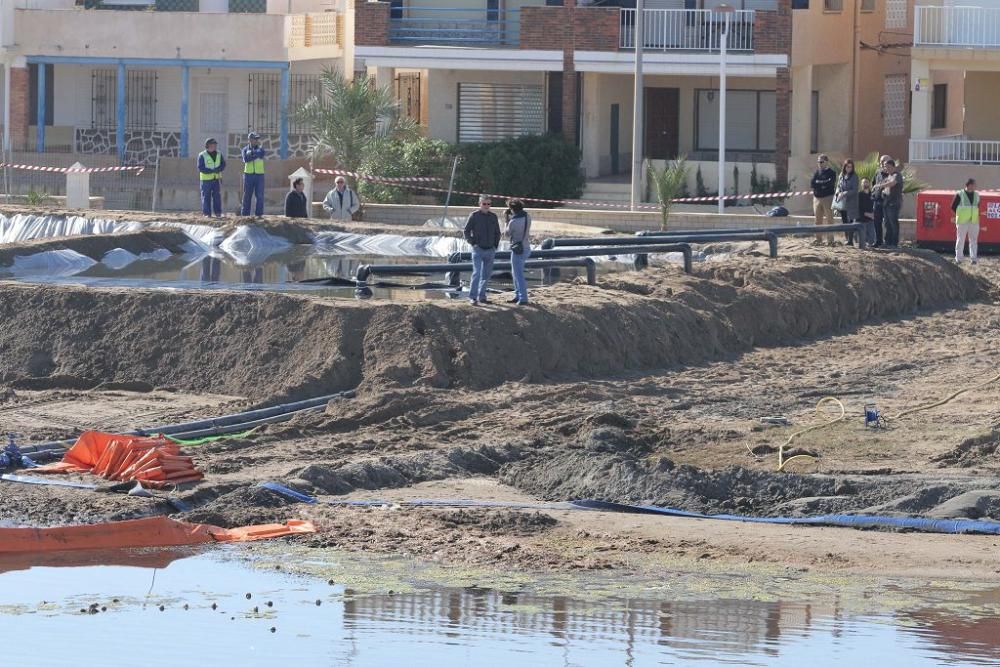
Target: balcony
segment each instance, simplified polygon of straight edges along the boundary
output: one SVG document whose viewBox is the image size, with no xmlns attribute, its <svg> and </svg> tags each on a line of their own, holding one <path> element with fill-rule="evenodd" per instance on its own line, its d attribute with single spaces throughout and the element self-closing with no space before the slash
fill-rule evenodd
<svg viewBox="0 0 1000 667">
<path fill-rule="evenodd" d="M 410 6 L 393 8 L 390 15 L 389 30 L 389 41 L 394 44 L 409 45 L 477 46 L 494 48 L 501 47 L 515 47 L 519 46 L 520 12 L 516 9 L 493 9 L 479 8 Z"/>
<path fill-rule="evenodd" d="M 969 140 L 958 135 L 953 137 L 930 139 L 910 139 L 909 144 L 909 161 L 916 163 L 944 163 L 990 165 L 1000 164 L 1000 141 Z"/>
<path fill-rule="evenodd" d="M 983 7 L 954 7 L 916 6 L 914 18 L 914 47 L 938 48 L 993 49 L 1000 48 L 1000 9 Z"/>
<path fill-rule="evenodd" d="M 683 51 L 696 52 L 719 51 L 726 18 L 725 14 L 709 10 L 681 9 L 648 9 L 643 12 L 643 29 L 644 37 L 643 46 L 644 50 L 671 52 Z M 730 14 L 727 50 L 753 52 L 754 10 L 738 10 Z M 636 9 L 621 9 L 620 34 L 620 49 L 636 49 Z"/>
<path fill-rule="evenodd" d="M 291 15 L 254 13 L 203 13 L 163 11 L 118 11 L 110 18 L 109 11 L 75 9 L 18 9 L 15 14 L 15 33 L 20 52 L 29 56 L 57 56 L 69 58 L 126 58 L 285 62 L 296 60 L 338 57 L 342 54 L 342 35 L 341 16 L 335 12 Z M 230 36 L 220 40 L 219 35 Z"/>
</svg>

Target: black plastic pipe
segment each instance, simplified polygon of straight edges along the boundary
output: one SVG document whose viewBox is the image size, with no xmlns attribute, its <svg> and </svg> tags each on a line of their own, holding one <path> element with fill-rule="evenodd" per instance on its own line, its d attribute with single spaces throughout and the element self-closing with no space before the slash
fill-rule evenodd
<svg viewBox="0 0 1000 667">
<path fill-rule="evenodd" d="M 681 252 L 684 257 L 684 270 L 687 274 L 692 272 L 692 251 L 689 243 L 657 243 L 653 241 L 640 240 L 624 247 L 546 248 L 532 251 L 532 258 L 556 258 L 579 257 L 612 256 L 633 254 L 638 255 L 635 264 L 637 269 L 648 266 L 648 255 L 675 252 Z M 471 260 L 471 253 L 452 253 L 449 257 L 449 262 L 465 262 Z M 508 261 L 510 257 L 510 251 L 498 251 L 495 255 L 496 261 Z"/>
<path fill-rule="evenodd" d="M 769 256 L 775 259 L 778 255 L 778 246 L 777 235 L 769 231 L 760 232 L 726 232 L 694 233 L 670 237 L 664 239 L 677 243 L 696 243 L 722 241 L 767 241 L 769 246 Z M 584 246 L 588 247 L 641 245 L 661 243 L 664 238 L 652 236 L 634 236 L 630 237 L 582 237 L 576 238 L 546 239 L 542 244 L 542 251 L 562 247 L 571 247 Z"/>
<path fill-rule="evenodd" d="M 826 225 L 792 226 L 722 230 L 682 231 L 663 232 L 654 230 L 637 232 L 635 236 L 663 238 L 669 241 L 679 237 L 693 234 L 702 235 L 718 235 L 740 233 L 754 233 L 771 232 L 778 236 L 810 235 L 835 232 L 858 231 L 863 229 L 865 223 L 850 223 L 846 224 Z"/>
<path fill-rule="evenodd" d="M 372 291 L 367 281 L 374 275 L 421 275 L 439 273 L 446 273 L 452 286 L 459 287 L 461 273 L 470 273 L 473 269 L 473 265 L 470 261 L 461 263 L 361 265 L 356 272 L 357 287 L 354 294 L 360 298 L 372 297 Z M 559 267 L 585 267 L 588 285 L 596 285 L 596 263 L 590 257 L 581 257 L 578 253 L 562 259 L 530 259 L 526 261 L 525 268 L 546 270 Z M 507 268 L 496 267 L 494 274 Z"/>
</svg>

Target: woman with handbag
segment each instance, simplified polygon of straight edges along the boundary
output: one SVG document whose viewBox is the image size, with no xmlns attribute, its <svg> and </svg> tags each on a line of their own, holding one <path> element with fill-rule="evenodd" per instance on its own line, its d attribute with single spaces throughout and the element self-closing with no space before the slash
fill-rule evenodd
<svg viewBox="0 0 1000 667">
<path fill-rule="evenodd" d="M 509 216 L 507 220 L 505 232 L 510 241 L 510 251 L 511 269 L 515 290 L 515 296 L 508 301 L 520 305 L 525 305 L 529 304 L 528 297 L 527 284 L 525 276 L 525 263 L 531 254 L 530 239 L 530 230 L 531 222 L 530 217 L 524 209 L 523 202 L 515 198 L 508 201 L 508 208 Z"/>
<path fill-rule="evenodd" d="M 854 161 L 848 158 L 842 167 L 838 180 L 836 192 L 834 198 L 833 209 L 840 212 L 842 223 L 846 225 L 857 221 L 859 217 L 858 205 L 859 187 L 859 180 L 854 168 Z M 854 242 L 855 230 L 845 232 L 847 244 L 853 246 Z M 859 242 L 863 248 L 865 239 L 863 234 L 858 234 Z"/>
</svg>

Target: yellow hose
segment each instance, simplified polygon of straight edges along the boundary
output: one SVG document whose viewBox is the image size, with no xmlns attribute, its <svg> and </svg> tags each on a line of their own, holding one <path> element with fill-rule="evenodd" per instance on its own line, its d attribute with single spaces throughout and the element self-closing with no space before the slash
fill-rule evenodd
<svg viewBox="0 0 1000 667">
<path fill-rule="evenodd" d="M 799 454 L 786 459 L 784 457 L 784 448 L 791 444 L 792 440 L 799 436 L 812 431 L 827 427 L 843 420 L 846 416 L 846 410 L 842 402 L 838 399 L 832 396 L 827 396 L 820 399 L 816 405 L 816 412 L 819 413 L 822 405 L 827 402 L 831 402 L 836 403 L 840 410 L 840 415 L 829 421 L 819 424 L 813 425 L 792 433 L 784 443 L 779 448 L 778 457 L 779 461 L 777 469 L 780 473 L 788 463 L 797 459 L 802 458 L 814 459 L 817 457 L 806 454 Z"/>
<path fill-rule="evenodd" d="M 981 388 L 1000 380 L 1000 373 L 992 378 L 984 382 L 962 389 L 951 394 L 942 400 L 929 404 L 912 408 L 899 413 L 895 418 L 898 419 L 910 414 L 940 406 L 949 402 L 958 396 L 969 391 L 976 389 Z"/>
</svg>

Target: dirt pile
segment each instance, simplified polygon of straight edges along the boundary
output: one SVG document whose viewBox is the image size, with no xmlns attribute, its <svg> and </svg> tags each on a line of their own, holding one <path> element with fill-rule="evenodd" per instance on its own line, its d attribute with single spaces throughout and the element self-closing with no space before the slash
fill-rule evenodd
<svg viewBox="0 0 1000 667">
<path fill-rule="evenodd" d="M 191 241 L 182 231 L 173 229 L 151 229 L 147 231 L 105 235 L 98 235 L 39 240 L 0 245 L 0 266 L 11 266 L 14 262 L 15 257 L 32 255 L 48 251 L 69 249 L 75 251 L 96 261 L 100 261 L 108 251 L 120 248 L 137 255 L 163 249 L 175 254 L 184 252 L 185 245 Z"/>
<path fill-rule="evenodd" d="M 273 293 L 175 292 L 8 285 L 0 293 L 0 381 L 63 374 L 100 382 L 134 381 L 276 401 L 320 395 L 354 387 L 379 393 L 395 387 L 488 388 L 507 381 L 606 376 L 720 359 L 756 346 L 779 345 L 837 331 L 872 319 L 893 317 L 981 298 L 982 284 L 931 252 L 903 252 L 892 254 L 806 250 L 774 260 L 735 256 L 730 263 L 700 267 L 693 277 L 671 268 L 652 269 L 592 287 L 566 283 L 536 292 L 536 305 L 530 308 L 494 307 L 472 310 L 461 303 L 435 302 L 413 304 L 335 301 Z"/>
</svg>

